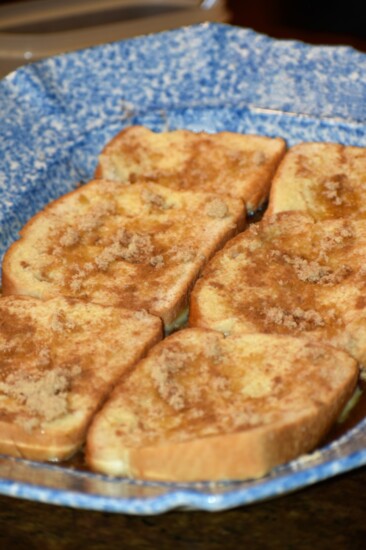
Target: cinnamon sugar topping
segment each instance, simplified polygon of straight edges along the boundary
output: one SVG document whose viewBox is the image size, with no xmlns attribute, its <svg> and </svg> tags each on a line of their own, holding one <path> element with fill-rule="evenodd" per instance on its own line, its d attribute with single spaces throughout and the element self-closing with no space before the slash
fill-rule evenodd
<svg viewBox="0 0 366 550">
<path fill-rule="evenodd" d="M 118 231 L 116 235 L 112 240 L 110 245 L 105 247 L 94 260 L 94 263 L 90 262 L 86 262 L 83 267 L 75 266 L 77 269 L 72 278 L 70 286 L 75 290 L 79 290 L 82 285 L 82 279 L 88 275 L 93 270 L 107 271 L 110 265 L 117 260 L 124 260 L 131 263 L 143 263 L 146 261 L 150 261 L 150 257 L 154 250 L 153 244 L 150 236 L 145 234 L 133 233 L 123 228 Z"/>
<path fill-rule="evenodd" d="M 149 263 L 154 267 L 160 268 L 160 267 L 164 266 L 164 259 L 162 255 L 156 255 L 158 256 L 154 256 L 151 258 Z"/>
<path fill-rule="evenodd" d="M 28 430 L 38 425 L 41 420 L 50 422 L 68 413 L 68 404 L 67 397 L 71 382 L 71 379 L 80 373 L 80 368 L 76 367 L 69 370 L 58 368 L 44 371 L 40 374 L 34 375 L 19 371 L 9 374 L 4 382 L 0 382 L 0 391 L 12 398 L 17 400 L 31 414 L 37 415 L 38 419 L 33 417 L 29 423 L 29 418 L 25 419 L 24 426 Z M 19 423 L 24 424 L 20 415 Z"/>
<path fill-rule="evenodd" d="M 66 228 L 63 234 L 60 238 L 59 240 L 59 244 L 63 247 L 70 247 L 78 243 L 80 237 L 78 232 L 76 229 L 72 227 L 67 227 L 69 228 Z"/>
<path fill-rule="evenodd" d="M 292 265 L 298 278 L 302 281 L 312 283 L 327 285 L 339 283 L 347 277 L 352 271 L 350 267 L 344 264 L 340 266 L 337 270 L 333 272 L 332 269 L 327 266 L 323 266 L 316 261 L 310 260 L 297 256 L 290 256 L 285 254 L 282 257 L 287 264 Z M 273 251 L 274 256 L 277 251 Z"/>
<path fill-rule="evenodd" d="M 343 189 L 343 185 L 346 179 L 345 174 L 339 174 L 332 179 L 324 182 L 323 187 L 324 185 L 324 189 L 321 194 L 330 201 L 336 206 L 342 205 L 344 201 L 340 195 Z"/>
<path fill-rule="evenodd" d="M 148 189 L 143 189 L 141 193 L 141 197 L 145 202 L 162 209 L 166 209 L 169 207 L 168 206 L 164 197 L 156 193 L 154 193 Z"/>
<path fill-rule="evenodd" d="M 265 313 L 265 322 L 281 326 L 288 329 L 307 330 L 312 330 L 324 326 L 325 322 L 321 315 L 316 310 L 303 310 L 302 308 L 298 307 L 291 311 L 287 311 L 279 307 L 270 307 Z"/>
<path fill-rule="evenodd" d="M 195 357 L 193 353 L 165 348 L 161 354 L 158 361 L 155 363 L 151 372 L 151 376 L 161 398 L 167 402 L 174 410 L 179 411 L 185 407 L 186 399 L 183 386 L 176 381 L 176 375 L 185 367 L 187 362 L 192 360 Z"/>
</svg>

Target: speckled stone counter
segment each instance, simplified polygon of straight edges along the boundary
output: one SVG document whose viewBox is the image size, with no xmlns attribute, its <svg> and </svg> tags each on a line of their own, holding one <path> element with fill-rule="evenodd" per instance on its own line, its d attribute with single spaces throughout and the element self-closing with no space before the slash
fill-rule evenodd
<svg viewBox="0 0 366 550">
<path fill-rule="evenodd" d="M 298 549 L 336 549 L 352 550 L 364 548 L 366 536 L 366 467 L 280 498 L 220 513 L 192 512 L 171 512 L 163 515 L 139 517 L 64 508 L 0 496 L 0 549 L 49 549 L 112 548 L 161 549 L 206 548 L 219 549 L 223 548 Z"/>
</svg>

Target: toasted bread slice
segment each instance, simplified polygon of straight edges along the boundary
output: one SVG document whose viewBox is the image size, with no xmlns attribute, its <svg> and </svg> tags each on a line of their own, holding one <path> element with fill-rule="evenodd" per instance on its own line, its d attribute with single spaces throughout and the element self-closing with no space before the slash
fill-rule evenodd
<svg viewBox="0 0 366 550">
<path fill-rule="evenodd" d="M 119 378 L 137 362 L 162 336 L 161 320 L 147 314 L 59 297 L 45 302 L 29 297 L 0 297 L 0 452 L 30 459 L 43 460 L 61 460 L 73 455 L 81 446 L 84 441 L 87 428 L 93 415 L 99 408 Z"/>
<path fill-rule="evenodd" d="M 194 481 L 257 478 L 267 473 L 270 469 L 314 448 L 335 420 L 354 390 L 358 375 L 357 364 L 348 354 L 325 345 L 308 343 L 301 338 L 258 334 L 225 337 L 218 332 L 201 329 L 187 329 L 174 334 L 156 346 L 116 388 L 103 408 L 96 416 L 88 433 L 86 455 L 89 466 L 96 471 L 142 479 L 174 481 Z"/>
<path fill-rule="evenodd" d="M 144 183 L 126 187 L 121 183 L 96 180 L 55 201 L 30 221 L 21 232 L 22 238 L 10 247 L 4 258 L 3 269 L 3 291 L 5 295 L 14 294 L 30 295 L 44 299 L 60 294 L 108 305 L 117 305 L 133 309 L 143 309 L 162 318 L 168 327 L 187 305 L 189 291 L 206 260 L 244 225 L 245 213 L 242 201 L 230 197 L 220 198 L 213 194 L 188 191 L 175 191 L 159 185 Z"/>
<path fill-rule="evenodd" d="M 176 189 L 189 189 L 219 193 L 243 199 L 249 212 L 255 211 L 262 205 L 268 196 L 271 179 L 277 166 L 284 154 L 286 146 L 283 139 L 226 132 L 210 134 L 204 132 L 196 133 L 186 130 L 178 130 L 169 132 L 155 133 L 141 126 L 133 126 L 122 131 L 106 145 L 99 158 L 99 164 L 96 171 L 96 176 L 125 183 L 132 183 L 136 180 L 152 181 Z"/>
<path fill-rule="evenodd" d="M 318 220 L 344 217 L 355 218 L 366 218 L 366 148 L 347 146 L 334 143 L 301 143 L 289 149 L 279 167 L 272 184 L 267 214 L 269 216 L 284 211 L 298 210 L 306 212 Z"/>
<path fill-rule="evenodd" d="M 257 332 L 301 335 L 308 338 L 317 339 L 344 349 L 362 363 L 366 363 L 366 301 L 365 297 L 366 281 L 365 261 L 366 255 L 366 220 L 329 220 L 316 222 L 311 217 L 296 213 L 285 212 L 252 226 L 249 230 L 232 240 L 209 264 L 192 292 L 189 322 L 191 326 L 201 326 L 223 331 L 228 334 L 235 332 Z"/>
</svg>

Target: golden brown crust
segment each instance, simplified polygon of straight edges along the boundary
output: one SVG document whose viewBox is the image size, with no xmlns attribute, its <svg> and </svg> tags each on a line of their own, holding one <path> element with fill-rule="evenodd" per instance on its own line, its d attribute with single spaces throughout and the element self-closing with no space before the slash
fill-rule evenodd
<svg viewBox="0 0 366 550">
<path fill-rule="evenodd" d="M 142 479 L 174 481 L 196 481 L 253 478 L 264 475 L 272 468 L 314 448 L 332 424 L 354 389 L 358 374 L 357 363 L 346 354 L 327 346 L 307 343 L 297 338 L 258 334 L 224 337 L 219 333 L 202 329 L 186 329 L 159 343 L 113 393 L 110 399 L 94 420 L 87 437 L 87 461 L 92 469 L 113 475 L 125 475 Z M 144 395 L 143 403 L 136 396 L 137 386 Z"/>
<path fill-rule="evenodd" d="M 95 174 L 95 178 L 103 178 L 122 182 L 128 185 L 137 181 L 152 181 L 176 189 L 188 189 L 212 192 L 232 196 L 244 200 L 249 211 L 255 211 L 264 203 L 268 195 L 271 180 L 278 164 L 285 153 L 286 145 L 284 139 L 253 135 L 245 135 L 229 132 L 220 132 L 213 134 L 203 132 L 197 133 L 186 130 L 156 133 L 140 126 L 133 126 L 123 130 L 106 145 L 101 154 Z"/>
</svg>

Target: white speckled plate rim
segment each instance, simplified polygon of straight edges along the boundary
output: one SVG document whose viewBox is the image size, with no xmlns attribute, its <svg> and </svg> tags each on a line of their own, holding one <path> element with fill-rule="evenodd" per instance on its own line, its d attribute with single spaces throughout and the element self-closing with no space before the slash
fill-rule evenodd
<svg viewBox="0 0 366 550">
<path fill-rule="evenodd" d="M 17 232 L 30 217 L 51 200 L 92 177 L 98 154 L 103 146 L 117 131 L 130 124 L 144 124 L 155 130 L 184 127 L 194 130 L 218 131 L 225 130 L 285 137 L 289 145 L 302 141 L 335 141 L 351 145 L 366 145 L 366 56 L 348 47 L 312 47 L 299 42 L 274 40 L 250 30 L 218 24 L 205 24 L 105 45 L 49 59 L 17 70 L 0 82 L 0 257 L 17 236 Z M 0 493 L 26 499 L 72 507 L 132 514 L 157 514 L 173 509 L 223 510 L 281 495 L 366 464 L 366 420 L 359 425 L 337 441 L 320 450 L 276 469 L 263 479 L 243 482 L 183 485 L 112 479 L 88 472 L 70 470 L 57 465 L 42 464 L 0 456 Z"/>
</svg>

